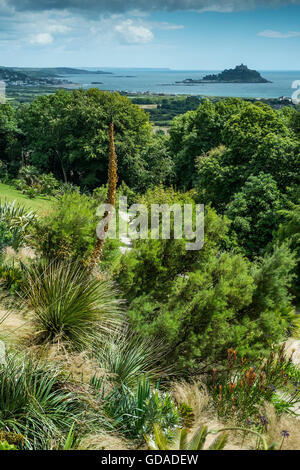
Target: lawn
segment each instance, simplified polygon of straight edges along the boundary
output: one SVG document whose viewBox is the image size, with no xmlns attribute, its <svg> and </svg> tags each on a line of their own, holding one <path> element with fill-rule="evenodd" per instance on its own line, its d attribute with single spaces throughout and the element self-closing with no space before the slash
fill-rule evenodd
<svg viewBox="0 0 300 470">
<path fill-rule="evenodd" d="M 0 183 L 0 199 L 2 200 L 6 199 L 7 201 L 11 202 L 15 200 L 19 203 L 28 208 L 38 212 L 38 213 L 43 214 L 48 213 L 53 207 L 55 203 L 55 199 L 50 197 L 41 196 L 31 199 L 27 196 L 22 193 L 11 186 L 4 184 Z"/>
</svg>

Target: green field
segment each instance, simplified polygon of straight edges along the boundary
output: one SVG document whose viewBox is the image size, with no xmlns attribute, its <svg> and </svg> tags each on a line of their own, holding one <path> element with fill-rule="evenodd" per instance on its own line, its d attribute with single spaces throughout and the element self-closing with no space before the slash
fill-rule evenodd
<svg viewBox="0 0 300 470">
<path fill-rule="evenodd" d="M 27 196 L 13 187 L 6 184 L 0 183 L 0 200 L 6 200 L 10 202 L 15 200 L 26 207 L 33 210 L 44 214 L 50 211 L 55 203 L 55 199 L 50 197 L 38 197 L 31 199 Z"/>
</svg>

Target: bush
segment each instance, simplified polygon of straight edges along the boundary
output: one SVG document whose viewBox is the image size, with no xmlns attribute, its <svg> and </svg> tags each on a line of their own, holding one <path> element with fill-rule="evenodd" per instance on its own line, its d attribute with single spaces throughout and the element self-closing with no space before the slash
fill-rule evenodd
<svg viewBox="0 0 300 470">
<path fill-rule="evenodd" d="M 296 254 L 297 264 L 295 271 L 296 275 L 291 288 L 291 292 L 296 296 L 296 302 L 300 302 L 300 204 L 294 204 L 290 203 L 288 208 L 279 212 L 279 214 L 283 220 L 281 224 L 277 233 L 275 233 L 275 239 L 281 243 L 288 243 L 291 250 Z M 298 198 L 300 195 L 298 193 Z"/>
<path fill-rule="evenodd" d="M 289 379 L 289 370 L 292 365 L 292 359 L 285 356 L 283 344 L 277 351 L 272 350 L 267 358 L 257 357 L 249 363 L 246 357 L 241 357 L 231 347 L 228 351 L 227 363 L 218 369 L 213 369 L 209 382 L 209 389 L 212 395 L 218 416 L 245 424 L 253 425 L 262 432 L 266 431 L 267 423 L 262 413 L 264 402 L 272 403 L 276 402 L 278 411 L 288 411 L 299 401 L 300 393 L 293 385 L 293 379 Z M 282 390 L 288 387 L 290 388 L 289 401 L 283 401 L 284 396 Z M 281 397 L 281 401 L 278 401 L 278 392 Z"/>
<path fill-rule="evenodd" d="M 60 185 L 59 181 L 54 177 L 52 173 L 44 174 L 40 174 L 39 170 L 35 167 L 31 165 L 28 165 L 21 168 L 18 175 L 18 179 L 13 180 L 13 183 L 16 189 L 20 190 L 30 198 L 34 198 L 38 195 L 44 195 L 51 196 L 55 195 Z"/>
<path fill-rule="evenodd" d="M 97 222 L 96 213 L 97 204 L 91 197 L 81 194 L 77 192 L 66 192 L 58 201 L 55 210 L 42 219 L 38 220 L 35 226 L 35 242 L 38 249 L 44 257 L 66 259 L 87 259 L 91 253 L 95 245 L 96 239 L 96 226 Z"/>
<path fill-rule="evenodd" d="M 115 300 L 116 291 L 109 281 L 101 281 L 90 275 L 89 271 L 78 262 L 64 262 L 55 261 L 51 262 L 42 262 L 33 266 L 27 271 L 22 288 L 23 294 L 33 313 L 38 335 L 38 341 L 46 342 L 60 339 L 70 343 L 74 347 L 80 350 L 89 347 L 95 337 L 100 333 L 104 334 L 111 333 L 118 323 L 120 315 L 120 301 Z"/>
<path fill-rule="evenodd" d="M 0 285 L 8 290 L 12 293 L 20 290 L 24 277 L 24 271 L 21 266 L 20 263 L 13 260 L 6 260 L 4 256 L 0 255 Z"/>
<path fill-rule="evenodd" d="M 115 269 L 115 275 L 125 296 L 130 302 L 128 314 L 132 328 L 143 337 L 162 338 L 172 352 L 169 357 L 176 366 L 187 374 L 189 368 L 196 370 L 208 362 L 221 360 L 229 347 L 238 347 L 241 354 L 248 354 L 253 357 L 259 353 L 267 353 L 272 344 L 282 340 L 297 326 L 289 292 L 295 264 L 295 259 L 287 247 L 275 248 L 273 252 L 252 263 L 242 255 L 232 251 L 227 251 L 230 246 L 227 240 L 228 225 L 227 220 L 220 217 L 208 207 L 205 216 L 205 244 L 200 251 L 186 251 L 184 240 L 138 240 L 131 251 L 122 257 Z"/>
<path fill-rule="evenodd" d="M 240 246 L 244 249 L 247 256 L 253 257 L 263 253 L 272 238 L 273 231 L 277 229 L 279 224 L 279 219 L 278 210 L 281 204 L 281 200 L 280 193 L 274 180 L 270 175 L 261 173 L 257 176 L 250 176 L 240 191 L 234 195 L 232 202 L 228 204 L 225 214 L 232 221 L 231 228 L 236 234 Z"/>
</svg>

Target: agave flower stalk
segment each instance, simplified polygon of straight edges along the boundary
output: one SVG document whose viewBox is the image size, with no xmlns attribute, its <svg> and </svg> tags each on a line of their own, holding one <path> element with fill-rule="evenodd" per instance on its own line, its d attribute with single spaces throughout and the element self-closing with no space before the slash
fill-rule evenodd
<svg viewBox="0 0 300 470">
<path fill-rule="evenodd" d="M 117 158 L 115 149 L 114 138 L 114 125 L 112 121 L 109 126 L 109 137 L 110 151 L 108 173 L 108 190 L 106 203 L 114 208 L 116 201 L 116 193 L 118 176 L 117 175 Z M 101 258 L 105 241 L 105 237 L 100 238 L 102 239 L 98 239 L 92 254 L 91 255 L 89 261 L 89 265 L 92 270 L 96 264 Z M 104 226 L 104 230 L 105 234 L 108 231 L 110 222 L 112 216 L 112 212 L 106 211 L 103 217 L 107 219 L 106 225 Z"/>
</svg>

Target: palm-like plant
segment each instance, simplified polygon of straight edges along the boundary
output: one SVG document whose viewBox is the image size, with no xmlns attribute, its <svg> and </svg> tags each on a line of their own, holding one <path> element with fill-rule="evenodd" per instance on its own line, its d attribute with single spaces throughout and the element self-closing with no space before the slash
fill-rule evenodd
<svg viewBox="0 0 300 470">
<path fill-rule="evenodd" d="M 101 334 L 111 333 L 118 326 L 122 310 L 120 301 L 115 298 L 116 292 L 111 282 L 104 280 L 100 280 L 90 275 L 89 271 L 78 262 L 56 261 L 49 262 L 43 261 L 33 266 L 26 274 L 23 289 L 24 296 L 33 312 L 39 340 L 43 342 L 62 340 L 68 342 L 79 351 L 90 346 L 93 340 Z"/>
<path fill-rule="evenodd" d="M 74 421 L 84 419 L 84 403 L 83 398 L 67 390 L 64 377 L 57 366 L 36 361 L 30 358 L 9 355 L 5 364 L 0 364 L 0 428 L 8 432 L 20 434 L 24 437 L 23 447 L 29 449 L 48 449 L 54 442 L 59 442 L 71 427 Z"/>
<path fill-rule="evenodd" d="M 140 439 L 147 433 L 151 432 L 154 424 L 157 422 L 161 424 L 164 429 L 168 428 L 172 428 L 179 423 L 179 413 L 169 393 L 161 393 L 158 388 L 153 389 L 147 379 L 143 378 L 136 385 L 135 389 L 131 389 L 123 384 L 114 388 L 106 395 L 105 385 L 99 381 L 98 384 L 93 381 L 91 383 L 95 388 L 98 394 L 98 398 L 102 405 L 105 412 L 112 421 L 113 425 L 118 431 L 123 433 L 130 438 L 136 439 Z"/>
<path fill-rule="evenodd" d="M 99 365 L 100 369 L 106 371 L 111 381 L 116 385 L 125 385 L 128 387 L 134 387 L 143 376 L 149 380 L 157 379 L 168 376 L 172 373 L 172 367 L 162 365 L 166 354 L 166 346 L 160 342 L 156 342 L 152 340 L 148 340 L 130 332 L 129 330 L 125 328 L 106 338 L 105 342 L 96 343 L 94 353 L 94 355 Z"/>
<path fill-rule="evenodd" d="M 188 439 L 189 432 L 187 429 L 177 428 L 172 434 L 171 438 L 156 424 L 154 427 L 154 431 L 153 436 L 145 436 L 146 441 L 150 450 L 203 450 L 207 436 L 210 433 L 206 425 L 198 429 L 190 439 Z M 228 437 L 224 432 L 217 437 L 209 447 L 209 450 L 222 450 L 226 445 Z"/>
<path fill-rule="evenodd" d="M 223 450 L 228 440 L 227 434 L 223 431 L 229 431 L 242 432 L 245 436 L 247 433 L 254 435 L 257 440 L 257 449 L 266 450 L 272 450 L 276 449 L 276 444 L 273 443 L 268 445 L 264 436 L 257 431 L 251 429 L 234 426 L 221 429 L 208 431 L 207 426 L 203 426 L 196 431 L 190 439 L 188 439 L 189 430 L 184 428 L 178 428 L 172 432 L 171 436 L 163 429 L 159 425 L 155 424 L 153 428 L 153 435 L 146 435 L 145 439 L 150 450 L 203 450 L 206 440 L 208 434 L 219 434 L 217 436 L 207 450 Z"/>
</svg>

